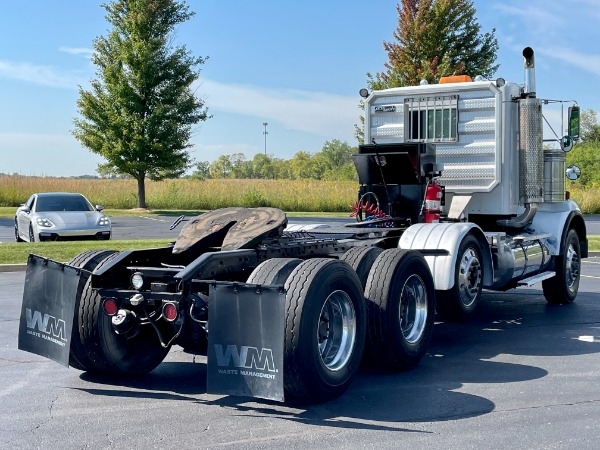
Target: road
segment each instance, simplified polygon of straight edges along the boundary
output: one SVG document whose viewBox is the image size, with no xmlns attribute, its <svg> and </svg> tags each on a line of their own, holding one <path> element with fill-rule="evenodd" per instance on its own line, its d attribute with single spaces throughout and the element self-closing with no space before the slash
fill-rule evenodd
<svg viewBox="0 0 600 450">
<path fill-rule="evenodd" d="M 118 240 L 131 239 L 171 238 L 175 239 L 178 235 L 185 222 L 173 230 L 169 230 L 170 225 L 174 222 L 175 217 L 147 215 L 149 216 L 123 216 L 111 217 L 113 228 L 113 238 Z M 345 218 L 323 218 L 323 219 L 312 217 L 292 217 L 288 219 L 290 224 L 304 224 L 315 223 L 340 224 L 351 222 L 353 219 Z M 14 242 L 14 219 L 0 218 L 0 243 L 5 242 Z M 600 235 L 600 216 L 586 216 L 585 219 L 588 235 Z"/>
<path fill-rule="evenodd" d="M 600 357 L 600 257 L 584 260 L 580 292 L 573 305 L 548 307 L 539 289 L 530 288 L 500 293 L 486 293 L 478 318 L 467 324 L 437 323 L 428 353 L 417 369 L 402 373 L 383 373 L 363 368 L 347 393 L 336 401 L 310 406 L 206 394 L 206 359 L 183 353 L 179 347 L 173 348 L 164 362 L 148 376 L 121 380 L 93 376 L 17 349 L 17 329 L 25 273 L 0 273 L 0 402 L 0 448 L 59 448 L 63 449 L 100 448 L 202 448 L 271 449 L 376 448 L 547 449 L 596 449 L 600 440 Z"/>
</svg>

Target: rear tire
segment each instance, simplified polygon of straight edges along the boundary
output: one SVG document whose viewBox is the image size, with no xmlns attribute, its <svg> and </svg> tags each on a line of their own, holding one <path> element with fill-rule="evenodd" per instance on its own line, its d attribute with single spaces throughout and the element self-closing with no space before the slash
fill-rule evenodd
<svg viewBox="0 0 600 450">
<path fill-rule="evenodd" d="M 473 316 L 481 300 L 483 284 L 483 262 L 481 249 L 478 240 L 472 235 L 467 235 L 462 241 L 458 250 L 455 264 L 454 279 L 454 284 L 451 289 L 443 291 L 437 291 L 437 312 L 440 318 L 452 320 L 463 321 Z"/>
<path fill-rule="evenodd" d="M 354 247 L 344 253 L 340 259 L 348 263 L 352 269 L 356 272 L 360 280 L 364 291 L 370 270 L 378 256 L 382 253 L 383 249 L 376 247 Z"/>
<path fill-rule="evenodd" d="M 388 249 L 381 253 L 375 262 L 370 272 L 365 291 L 368 311 L 368 331 L 367 350 L 371 361 L 377 366 L 392 370 L 403 370 L 416 366 L 425 354 L 432 335 L 434 323 L 435 299 L 433 279 L 426 261 L 422 255 L 415 251 L 396 249 Z"/>
<path fill-rule="evenodd" d="M 81 297 L 88 275 L 82 272 L 80 276 L 76 296 L 74 321 L 72 331 L 69 360 L 69 365 L 79 370 L 86 371 L 92 371 L 97 370 L 93 362 L 89 357 L 81 340 L 80 335 L 79 317 L 80 301 Z M 89 250 L 76 256 L 68 262 L 68 265 L 92 272 L 98 264 L 109 256 L 116 253 L 116 251 L 108 250 Z"/>
<path fill-rule="evenodd" d="M 91 289 L 91 276 L 84 282 L 76 313 L 76 320 L 74 324 L 79 331 L 77 345 L 80 345 L 76 355 L 80 361 L 81 351 L 85 354 L 85 370 L 93 372 L 115 375 L 138 375 L 147 373 L 160 364 L 170 349 L 162 347 L 154 329 L 149 326 L 140 326 L 140 331 L 135 337 L 128 339 L 121 335 L 116 334 L 112 327 L 111 318 L 102 312 L 101 308 L 102 298 Z M 114 254 L 109 254 L 99 261 L 95 268 L 100 268 L 114 257 Z"/>
<path fill-rule="evenodd" d="M 265 261 L 255 268 L 248 279 L 246 283 L 255 284 L 280 285 L 284 285 L 291 272 L 303 261 L 297 258 L 274 258 Z"/>
<path fill-rule="evenodd" d="M 570 228 L 563 244 L 560 256 L 555 257 L 555 267 L 556 275 L 549 279 L 542 281 L 543 292 L 546 299 L 549 304 L 568 304 L 573 302 L 577 295 L 580 281 L 581 253 L 579 238 L 575 230 Z"/>
<path fill-rule="evenodd" d="M 357 275 L 344 261 L 316 258 L 302 262 L 291 274 L 285 283 L 286 295 L 286 313 L 284 359 L 284 386 L 286 395 L 306 402 L 323 402 L 337 397 L 346 391 L 360 366 L 365 339 L 366 315 L 362 288 Z"/>
</svg>

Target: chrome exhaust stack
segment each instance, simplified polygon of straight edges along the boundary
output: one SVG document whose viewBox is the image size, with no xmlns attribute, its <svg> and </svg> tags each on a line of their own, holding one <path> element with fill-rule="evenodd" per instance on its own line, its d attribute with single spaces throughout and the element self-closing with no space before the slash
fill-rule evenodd
<svg viewBox="0 0 600 450">
<path fill-rule="evenodd" d="M 522 97 L 519 102 L 519 201 L 526 209 L 520 216 L 510 219 L 497 220 L 497 225 L 513 229 L 521 229 L 527 226 L 533 219 L 537 211 L 537 203 L 544 201 L 543 192 L 544 161 L 542 101 L 536 97 L 534 50 L 530 47 L 526 47 L 523 51 L 525 75 L 525 84 Z"/>
</svg>

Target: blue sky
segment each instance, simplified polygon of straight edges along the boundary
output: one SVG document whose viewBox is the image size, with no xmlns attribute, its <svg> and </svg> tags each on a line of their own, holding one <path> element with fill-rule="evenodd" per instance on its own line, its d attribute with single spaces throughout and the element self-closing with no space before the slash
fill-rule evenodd
<svg viewBox="0 0 600 450">
<path fill-rule="evenodd" d="M 318 152 L 327 140 L 338 139 L 354 145 L 354 125 L 358 120 L 358 90 L 366 85 L 366 72 L 381 72 L 387 57 L 381 44 L 392 39 L 397 20 L 396 0 L 306 0 L 300 1 L 187 0 L 196 16 L 177 30 L 176 42 L 184 44 L 197 56 L 210 56 L 202 70 L 196 93 L 204 98 L 213 118 L 200 124 L 195 131 L 191 153 L 196 161 L 212 161 L 221 154 L 244 153 L 249 160 L 255 153 L 264 152 L 263 122 L 268 122 L 267 152 L 279 158 L 291 158 L 296 151 Z M 96 72 L 89 59 L 94 37 L 107 34 L 108 26 L 100 2 L 85 0 L 33 0 L 26 2 L 5 2 L 0 17 L 0 172 L 25 175 L 66 176 L 94 174 L 100 158 L 81 146 L 71 135 L 73 117 L 77 117 L 78 84 L 86 88 Z M 523 82 L 521 49 L 530 45 L 536 52 L 537 93 L 539 97 L 551 99 L 576 99 L 583 109 L 600 109 L 600 0 L 474 0 L 478 20 L 484 32 L 495 28 L 500 47 L 497 61 L 501 66 L 495 76 L 518 82 Z M 560 134 L 560 107 L 549 108 L 546 115 Z"/>
</svg>

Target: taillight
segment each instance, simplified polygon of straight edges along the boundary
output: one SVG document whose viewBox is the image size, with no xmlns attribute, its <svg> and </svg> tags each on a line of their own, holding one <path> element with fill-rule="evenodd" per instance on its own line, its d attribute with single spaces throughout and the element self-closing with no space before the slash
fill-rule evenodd
<svg viewBox="0 0 600 450">
<path fill-rule="evenodd" d="M 103 311 L 109 316 L 114 316 L 118 311 L 118 306 L 116 300 L 112 298 L 109 298 L 104 300 L 103 305 Z"/>
<path fill-rule="evenodd" d="M 163 316 L 166 320 L 171 322 L 175 320 L 176 319 L 178 315 L 178 311 L 176 305 L 173 303 L 168 303 L 170 302 L 163 304 Z"/>
</svg>

